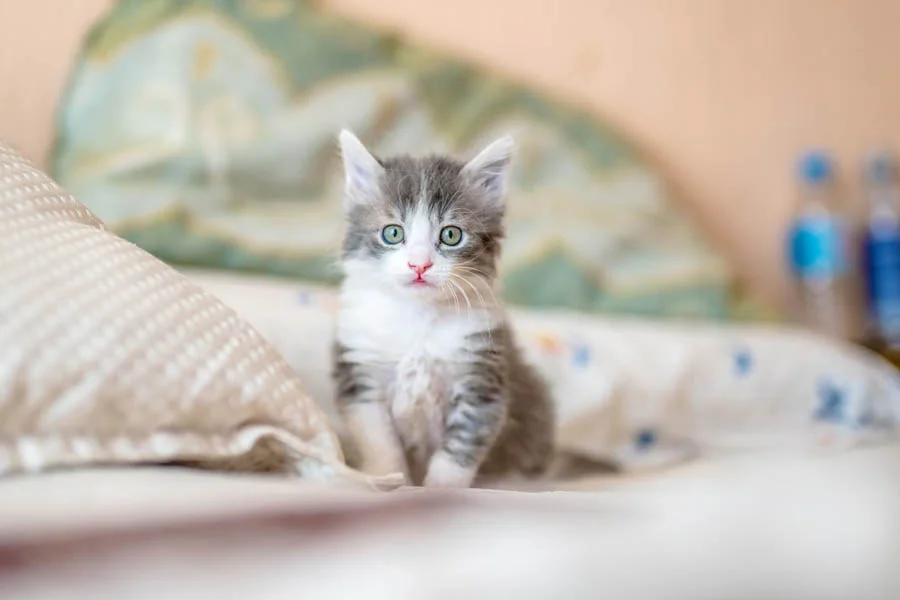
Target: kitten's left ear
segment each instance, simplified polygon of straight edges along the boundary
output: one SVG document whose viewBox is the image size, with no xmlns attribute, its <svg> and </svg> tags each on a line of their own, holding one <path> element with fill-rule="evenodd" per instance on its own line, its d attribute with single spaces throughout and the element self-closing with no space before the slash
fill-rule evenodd
<svg viewBox="0 0 900 600">
<path fill-rule="evenodd" d="M 513 138 L 507 135 L 491 143 L 474 158 L 464 166 L 463 172 L 469 176 L 473 182 L 486 190 L 491 200 L 501 204 L 505 197 L 508 185 L 509 169 L 515 144 Z"/>
</svg>

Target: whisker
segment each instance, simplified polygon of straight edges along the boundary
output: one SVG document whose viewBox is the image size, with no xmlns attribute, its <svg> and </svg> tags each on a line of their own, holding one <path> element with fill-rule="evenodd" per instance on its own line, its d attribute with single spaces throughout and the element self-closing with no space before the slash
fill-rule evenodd
<svg viewBox="0 0 900 600">
<path fill-rule="evenodd" d="M 470 319 L 472 316 L 472 306 L 467 294 L 465 292 L 454 280 L 454 277 L 451 273 L 451 277 L 447 281 L 457 289 L 461 294 L 467 305 L 467 315 Z"/>
<path fill-rule="evenodd" d="M 466 279 L 454 274 L 452 277 L 468 285 L 479 298 L 482 308 L 487 308 L 484 298 L 473 283 Z M 488 331 L 489 342 L 492 349 L 496 347 L 495 346 L 491 327 Z M 471 310 L 471 304 L 470 307 Z"/>
<path fill-rule="evenodd" d="M 485 280 L 487 284 L 493 281 L 494 277 L 488 275 L 487 273 L 480 269 L 470 266 L 474 261 L 468 261 L 454 265 L 454 268 L 458 269 L 462 269 L 476 274 Z"/>
<path fill-rule="evenodd" d="M 493 302 L 492 306 L 499 306 L 499 302 L 493 289 L 493 287 L 490 283 L 490 278 L 488 278 L 486 274 L 476 269 L 469 267 L 464 267 L 463 265 L 462 270 L 474 273 L 477 279 L 481 280 L 483 283 L 483 289 L 489 293 Z M 466 280 L 471 286 L 472 284 L 467 280 Z"/>
<path fill-rule="evenodd" d="M 484 296 L 481 294 L 476 285 L 466 278 L 462 277 L 458 277 L 459 280 L 469 286 L 478 297 L 482 308 L 487 308 L 487 304 L 485 303 Z"/>
<path fill-rule="evenodd" d="M 446 281 L 441 285 L 440 289 L 443 291 L 448 291 L 453 299 L 456 313 L 458 317 L 460 312 L 460 307 L 457 296 L 455 290 L 451 287 L 445 287 L 448 281 L 444 280 Z"/>
</svg>

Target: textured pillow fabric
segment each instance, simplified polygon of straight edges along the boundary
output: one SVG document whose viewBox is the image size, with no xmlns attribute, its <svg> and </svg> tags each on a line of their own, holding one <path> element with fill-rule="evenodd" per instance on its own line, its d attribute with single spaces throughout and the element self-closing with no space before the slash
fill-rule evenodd
<svg viewBox="0 0 900 600">
<path fill-rule="evenodd" d="M 62 189 L 5 145 L 0 144 L 0 474 L 38 471 L 59 466 L 79 464 L 187 461 L 211 466 L 293 472 L 308 477 L 360 476 L 344 466 L 337 438 L 279 354 L 256 331 L 216 299 L 144 251 L 106 231 L 99 220 Z"/>
<path fill-rule="evenodd" d="M 317 3 L 301 0 L 279 1 L 187 0 L 176 2 L 121 0 L 88 39 L 60 111 L 53 175 L 118 233 L 170 263 L 247 270 L 334 283 L 342 221 L 340 195 L 341 175 L 334 135 L 342 127 L 350 127 L 377 153 L 448 151 L 462 154 L 507 131 L 517 140 L 508 217 L 508 237 L 501 269 L 506 300 L 526 306 L 684 317 L 729 318 L 746 311 L 733 291 L 733 275 L 692 226 L 655 171 L 602 121 L 483 70 L 439 56 L 321 10 Z"/>
</svg>

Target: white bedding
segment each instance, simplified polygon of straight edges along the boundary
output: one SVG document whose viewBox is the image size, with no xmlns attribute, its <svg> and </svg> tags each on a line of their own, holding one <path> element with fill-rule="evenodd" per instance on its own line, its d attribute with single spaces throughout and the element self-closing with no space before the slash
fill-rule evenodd
<svg viewBox="0 0 900 600">
<path fill-rule="evenodd" d="M 336 488 L 315 488 L 301 481 L 156 469 L 87 470 L 0 481 L 0 596 L 6 600 L 159 600 L 275 600 L 305 598 L 396 600 L 477 598 L 553 599 L 828 600 L 897 598 L 900 594 L 900 527 L 900 448 L 857 449 L 822 461 L 806 456 L 712 460 L 639 481 L 630 477 L 602 493 L 549 492 L 540 494 L 476 490 L 442 493 L 423 490 L 379 494 Z"/>
<path fill-rule="evenodd" d="M 617 322 L 515 313 L 524 346 L 557 390 L 562 413 L 561 440 L 566 447 L 616 459 L 630 474 L 558 478 L 533 489 L 539 493 L 505 490 L 401 490 L 383 494 L 337 486 L 322 488 L 300 480 L 143 467 L 83 470 L 0 480 L 0 597 L 5 599 L 262 600 L 313 598 L 392 600 L 476 598 L 660 600 L 896 598 L 900 592 L 900 445 L 889 443 L 853 448 L 865 441 L 892 441 L 896 398 L 894 371 L 874 358 L 797 334 L 772 331 Z M 192 276 L 253 322 L 283 352 L 326 408 L 330 394 L 328 363 L 333 295 L 290 283 L 191 272 Z M 843 402 L 820 403 L 815 382 L 828 375 L 848 386 Z M 653 427 L 656 437 L 638 448 L 631 439 L 636 425 Z M 734 347 L 751 353 L 751 370 L 737 369 Z M 823 457 L 809 448 L 847 449 Z M 755 450 L 725 457 L 722 450 Z M 654 464 L 668 469 L 636 472 Z M 699 460 L 672 464 L 699 453 Z M 584 365 L 583 342 L 591 358 Z"/>
<path fill-rule="evenodd" d="M 516 310 L 511 316 L 527 356 L 551 384 L 561 418 L 559 436 L 561 448 L 632 471 L 665 467 L 691 458 L 751 451 L 815 452 L 839 450 L 862 444 L 895 441 L 900 408 L 900 378 L 894 368 L 873 354 L 799 331 L 785 329 L 602 319 L 578 314 L 546 313 Z M 289 281 L 212 272 L 188 271 L 188 276 L 207 288 L 249 321 L 282 352 L 320 405 L 333 416 L 329 358 L 336 303 L 335 291 Z"/>
</svg>

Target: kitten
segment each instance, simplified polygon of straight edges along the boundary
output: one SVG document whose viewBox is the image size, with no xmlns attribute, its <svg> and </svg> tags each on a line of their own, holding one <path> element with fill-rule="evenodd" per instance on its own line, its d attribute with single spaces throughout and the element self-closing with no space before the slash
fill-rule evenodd
<svg viewBox="0 0 900 600">
<path fill-rule="evenodd" d="M 495 290 L 498 257 L 504 232 L 505 193 L 513 144 L 511 137 L 500 138 L 466 164 L 441 156 L 376 158 L 347 130 L 339 135 L 345 170 L 344 204 L 347 226 L 343 247 L 344 278 L 334 355 L 337 404 L 358 462 L 353 465 L 370 474 L 404 473 L 410 483 L 432 487 L 470 487 L 477 477 L 509 475 L 537 476 L 545 471 L 552 457 L 554 415 L 548 390 L 535 371 L 523 361 Z"/>
</svg>

